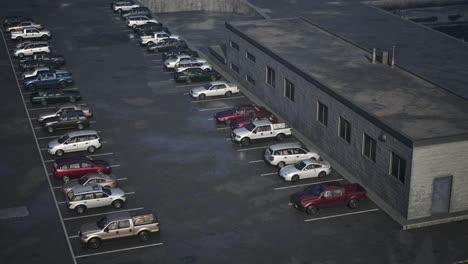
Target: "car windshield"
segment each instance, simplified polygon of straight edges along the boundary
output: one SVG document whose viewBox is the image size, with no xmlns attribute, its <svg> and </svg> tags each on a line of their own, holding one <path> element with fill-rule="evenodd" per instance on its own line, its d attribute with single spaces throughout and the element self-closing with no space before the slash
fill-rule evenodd
<svg viewBox="0 0 468 264">
<path fill-rule="evenodd" d="M 320 196 L 320 195 L 323 191 L 323 190 L 320 185 L 313 185 L 308 187 L 304 190 L 311 193 L 315 196 Z"/>
<path fill-rule="evenodd" d="M 65 135 L 61 136 L 58 140 L 58 141 L 60 144 L 64 143 L 68 138 L 69 140 L 69 136 L 68 135 Z"/>
<path fill-rule="evenodd" d="M 74 196 L 74 195 L 73 191 L 71 191 L 67 193 L 67 197 L 70 202 Z"/>
<path fill-rule="evenodd" d="M 252 123 L 251 123 L 246 126 L 244 127 L 248 130 L 251 131 L 257 127 Z"/>
<path fill-rule="evenodd" d="M 301 170 L 307 165 L 302 161 L 297 163 L 293 166 L 297 169 L 300 170 Z"/>
<path fill-rule="evenodd" d="M 78 182 L 80 185 L 84 185 L 88 179 L 88 177 L 86 176 L 84 176 L 78 180 Z"/>
<path fill-rule="evenodd" d="M 241 120 L 246 121 L 247 121 L 253 118 L 254 114 L 255 113 L 251 113 L 247 115 Z"/>
<path fill-rule="evenodd" d="M 111 192 L 109 188 L 102 187 L 104 188 L 102 188 L 103 192 L 105 192 L 109 197 L 111 194 Z"/>
<path fill-rule="evenodd" d="M 206 90 L 208 90 L 213 86 L 210 84 L 205 84 L 207 85 L 203 86 Z"/>
<path fill-rule="evenodd" d="M 97 222 L 98 227 L 101 229 L 102 229 L 107 226 L 107 225 L 109 222 L 107 218 L 105 217 L 101 219 Z"/>
</svg>

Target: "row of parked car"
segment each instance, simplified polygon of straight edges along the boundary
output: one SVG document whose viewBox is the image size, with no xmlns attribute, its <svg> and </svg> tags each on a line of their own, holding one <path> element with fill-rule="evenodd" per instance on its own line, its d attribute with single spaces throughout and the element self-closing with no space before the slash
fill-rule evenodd
<svg viewBox="0 0 468 264">
<path fill-rule="evenodd" d="M 18 60 L 18 65 L 23 74 L 21 80 L 25 89 L 36 91 L 30 94 L 30 104 L 54 105 L 60 103 L 54 110 L 40 113 L 36 119 L 45 131 L 52 133 L 60 129 L 74 130 L 48 142 L 47 147 L 48 154 L 60 157 L 67 153 L 84 152 L 93 153 L 103 145 L 99 133 L 94 130 L 84 130 L 90 123 L 93 113 L 90 108 L 76 102 L 82 99 L 79 91 L 65 88 L 74 83 L 71 72 L 61 68 L 66 64 L 63 56 L 52 53 L 48 42 L 44 41 L 50 37 L 50 31 L 42 30 L 42 25 L 29 18 L 18 16 L 6 18 L 3 25 L 5 30 L 11 33 L 11 39 L 20 42 L 16 47 L 13 54 Z M 58 180 L 63 182 L 62 190 L 66 201 L 67 208 L 78 214 L 84 214 L 90 209 L 110 206 L 119 210 L 127 200 L 126 192 L 121 189 L 115 176 L 111 175 L 112 168 L 110 164 L 103 160 L 97 160 L 84 156 L 74 156 L 56 159 L 52 166 L 52 175 Z M 127 213 L 118 213 L 109 215 L 94 223 L 84 223 L 78 233 L 82 242 L 92 248 L 98 248 L 103 240 L 133 235 L 138 236 L 140 240 L 145 241 L 149 239 L 151 233 L 159 231 L 158 219 L 154 214 L 134 215 Z M 46 37 L 39 35 L 30 35 L 18 37 L 19 31 L 28 32 L 35 28 L 42 32 L 48 32 Z"/>
</svg>

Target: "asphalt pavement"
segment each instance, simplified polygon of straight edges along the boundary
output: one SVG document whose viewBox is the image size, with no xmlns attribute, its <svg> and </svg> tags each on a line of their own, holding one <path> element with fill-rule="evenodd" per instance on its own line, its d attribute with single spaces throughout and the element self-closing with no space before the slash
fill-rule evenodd
<svg viewBox="0 0 468 264">
<path fill-rule="evenodd" d="M 0 17 L 21 13 L 35 18 L 52 31 L 52 50 L 66 57 L 66 68 L 72 71 L 76 84 L 68 89 L 78 89 L 84 98 L 81 103 L 90 107 L 95 114 L 91 128 L 98 130 L 104 145 L 90 157 L 109 161 L 122 189 L 128 194 L 128 201 L 122 209 L 133 213 L 152 212 L 158 214 L 162 232 L 143 243 L 134 237 L 105 243 L 97 251 L 82 247 L 77 238 L 77 231 L 82 223 L 96 220 L 115 209 L 105 208 L 89 210 L 85 215 L 79 216 L 65 208 L 64 197 L 60 191 L 61 183 L 49 175 L 54 158 L 46 153 L 47 141 L 66 132 L 58 131 L 51 135 L 40 129 L 34 118 L 46 107 L 30 105 L 27 91 L 17 84 L 15 79 L 17 59 L 7 57 L 14 44 L 4 32 L 6 46 L 0 47 L 0 76 L 4 93 L 1 114 L 6 123 L 1 126 L 5 184 L 1 188 L 2 208 L 26 206 L 30 216 L 0 220 L 2 234 L 0 263 L 126 263 L 405 263 L 448 263 L 465 258 L 468 235 L 463 222 L 409 231 L 404 231 L 370 200 L 363 202 L 357 211 L 341 205 L 325 209 L 312 217 L 295 210 L 289 203 L 290 195 L 313 183 L 329 180 L 345 181 L 336 171 L 323 179 L 304 180 L 294 184 L 283 182 L 277 177 L 277 169 L 263 162 L 263 151 L 271 142 L 257 143 L 245 148 L 230 142 L 228 127 L 213 120 L 214 113 L 251 101 L 242 93 L 228 98 L 220 97 L 199 101 L 188 97 L 189 88 L 204 84 L 175 84 L 172 73 L 164 70 L 161 54 L 151 54 L 139 45 L 132 32 L 109 7 L 109 2 L 84 0 L 71 2 L 18 0 L 7 4 L 0 12 Z M 219 16 L 210 23 L 222 23 Z M 292 136 L 286 142 L 298 142 Z"/>
</svg>

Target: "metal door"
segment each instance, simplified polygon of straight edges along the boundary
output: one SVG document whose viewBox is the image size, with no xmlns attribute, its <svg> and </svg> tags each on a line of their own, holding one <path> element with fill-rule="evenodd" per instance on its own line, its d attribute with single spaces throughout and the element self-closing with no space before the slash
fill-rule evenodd
<svg viewBox="0 0 468 264">
<path fill-rule="evenodd" d="M 450 205 L 451 192 L 452 180 L 453 176 L 448 176 L 442 177 L 435 178 L 433 183 L 432 202 L 432 214 L 445 214 L 449 213 Z"/>
</svg>

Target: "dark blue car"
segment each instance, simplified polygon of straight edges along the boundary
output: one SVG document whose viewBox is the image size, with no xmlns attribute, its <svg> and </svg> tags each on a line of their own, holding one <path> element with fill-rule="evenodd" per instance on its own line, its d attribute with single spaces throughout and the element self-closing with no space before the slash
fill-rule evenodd
<svg viewBox="0 0 468 264">
<path fill-rule="evenodd" d="M 23 81 L 23 86 L 29 90 L 33 90 L 43 88 L 64 88 L 69 85 L 73 84 L 73 80 L 72 75 L 69 71 L 63 70 L 55 70 L 50 71 L 44 71 L 33 77 L 25 78 Z"/>
</svg>

